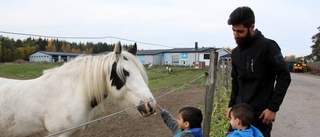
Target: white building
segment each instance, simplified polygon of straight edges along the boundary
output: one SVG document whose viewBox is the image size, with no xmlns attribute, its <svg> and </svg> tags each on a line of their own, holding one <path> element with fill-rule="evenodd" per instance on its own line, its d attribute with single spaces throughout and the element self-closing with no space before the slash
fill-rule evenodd
<svg viewBox="0 0 320 137">
<path fill-rule="evenodd" d="M 230 54 L 230 52 L 224 49 L 220 48 L 204 47 L 200 48 L 194 47 L 196 48 L 176 48 L 172 49 L 154 50 L 139 50 L 137 54 L 138 57 L 140 61 L 144 64 L 162 65 L 183 66 L 193 66 L 195 62 L 205 62 L 205 65 L 208 66 L 210 61 L 210 53 L 215 50 L 218 52 L 218 60 L 223 56 Z"/>
<path fill-rule="evenodd" d="M 39 51 L 35 53 L 30 55 L 29 58 L 29 62 L 67 62 L 72 60 L 79 55 L 84 55 L 79 53 L 74 53 L 58 52 L 53 52 L 43 51 Z"/>
<path fill-rule="evenodd" d="M 208 66 L 210 61 L 210 53 L 214 50 L 218 52 L 218 60 L 220 60 L 222 56 L 228 55 L 231 53 L 230 52 L 222 48 L 205 47 L 199 48 L 198 49 L 197 43 L 195 47 L 196 48 L 178 48 L 170 49 L 148 50 L 138 50 L 137 52 L 137 56 L 143 65 L 144 64 L 160 65 L 179 66 L 193 66 L 195 62 L 205 62 L 205 66 Z M 76 57 L 83 54 L 76 53 L 56 52 L 39 51 L 29 56 L 29 61 L 32 62 L 67 62 L 72 60 Z M 104 52 L 97 55 L 110 53 L 109 52 Z"/>
</svg>

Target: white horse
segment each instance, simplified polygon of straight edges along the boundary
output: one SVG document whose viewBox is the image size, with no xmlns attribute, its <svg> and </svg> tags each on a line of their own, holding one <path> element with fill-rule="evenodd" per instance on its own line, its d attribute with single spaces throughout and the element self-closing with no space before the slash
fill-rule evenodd
<svg viewBox="0 0 320 137">
<path fill-rule="evenodd" d="M 119 41 L 115 46 L 114 51 L 106 55 L 88 56 L 82 56 L 59 67 L 44 71 L 43 75 L 35 79 L 27 80 L 17 80 L 0 78 L 0 137 L 30 137 L 50 135 L 79 125 L 88 122 L 90 111 L 107 96 L 112 98 L 117 101 L 136 106 L 142 116 L 148 116 L 156 112 L 156 102 L 147 85 L 147 75 L 143 66 L 136 56 L 137 47 L 135 43 L 132 49 L 123 52 Z M 80 136 L 85 127 L 77 129 L 60 134 L 59 137 Z"/>
</svg>

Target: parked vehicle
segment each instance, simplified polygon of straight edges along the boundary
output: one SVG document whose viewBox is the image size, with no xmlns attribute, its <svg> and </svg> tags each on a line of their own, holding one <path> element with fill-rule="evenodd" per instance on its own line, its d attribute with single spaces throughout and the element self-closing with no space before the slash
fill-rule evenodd
<svg viewBox="0 0 320 137">
<path fill-rule="evenodd" d="M 307 72 L 307 63 L 303 62 L 297 62 L 299 63 L 295 63 L 293 66 L 294 73 L 295 72 Z"/>
</svg>

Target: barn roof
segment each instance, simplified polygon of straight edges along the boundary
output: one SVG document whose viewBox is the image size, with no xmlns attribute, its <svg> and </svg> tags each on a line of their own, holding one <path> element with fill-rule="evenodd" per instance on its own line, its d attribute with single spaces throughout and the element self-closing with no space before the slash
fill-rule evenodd
<svg viewBox="0 0 320 137">
<path fill-rule="evenodd" d="M 209 53 L 213 50 L 218 48 L 207 47 L 203 47 L 201 48 L 196 49 L 194 48 L 181 48 L 165 49 L 149 50 L 138 50 L 137 54 L 140 55 L 154 55 L 162 53 L 177 53 L 184 52 L 191 53 L 196 52 Z"/>
<path fill-rule="evenodd" d="M 42 51 L 37 51 L 44 54 L 53 55 L 57 55 L 68 56 L 72 56 L 85 55 L 82 53 L 76 53 L 62 52 L 56 52 Z"/>
<path fill-rule="evenodd" d="M 186 52 L 190 52 L 188 53 L 197 52 L 209 52 L 215 49 L 216 48 L 208 47 L 203 47 L 201 48 L 196 48 L 198 49 L 192 48 L 176 48 L 169 50 L 165 51 L 169 53 Z"/>
<path fill-rule="evenodd" d="M 170 49 L 158 49 L 156 50 L 139 50 L 137 51 L 137 55 L 154 55 L 162 53 L 167 51 L 168 50 Z"/>
</svg>

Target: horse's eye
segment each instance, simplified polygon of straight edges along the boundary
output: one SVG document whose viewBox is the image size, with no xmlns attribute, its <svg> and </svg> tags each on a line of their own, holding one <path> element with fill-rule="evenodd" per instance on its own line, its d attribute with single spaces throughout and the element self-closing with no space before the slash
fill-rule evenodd
<svg viewBox="0 0 320 137">
<path fill-rule="evenodd" d="M 116 89 L 119 90 L 123 87 L 126 81 L 124 81 L 122 81 L 119 75 L 116 70 L 117 68 L 117 64 L 115 61 L 112 66 L 111 76 L 110 77 L 110 81 L 112 81 L 111 84 L 112 86 L 116 86 Z M 125 80 L 127 76 L 128 77 L 129 76 L 129 72 L 127 70 L 123 69 L 124 78 L 123 79 Z"/>
<path fill-rule="evenodd" d="M 129 72 L 124 69 L 123 68 L 123 72 L 126 77 L 129 76 Z"/>
</svg>

